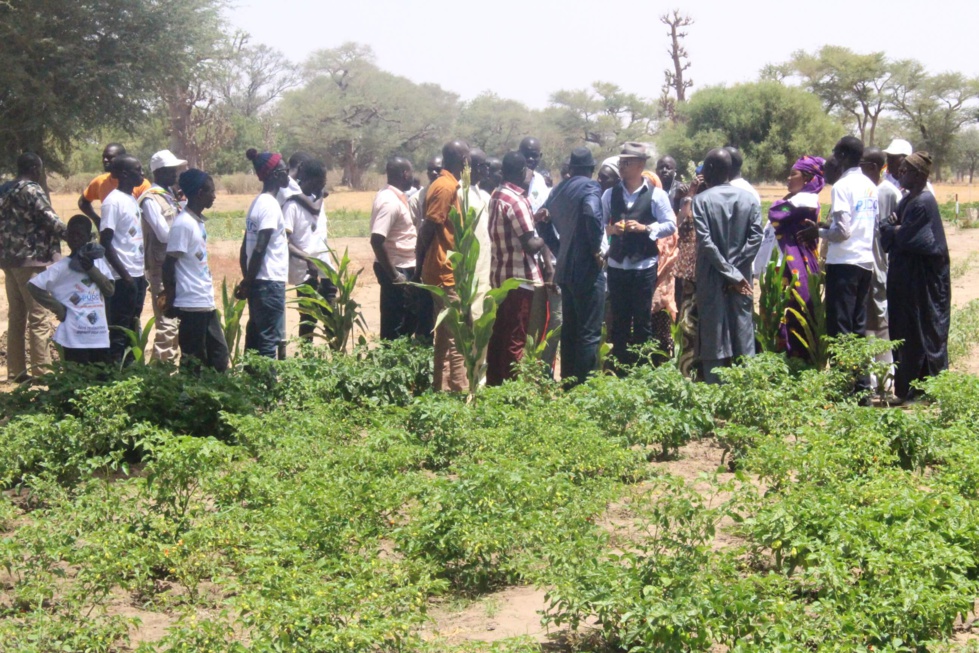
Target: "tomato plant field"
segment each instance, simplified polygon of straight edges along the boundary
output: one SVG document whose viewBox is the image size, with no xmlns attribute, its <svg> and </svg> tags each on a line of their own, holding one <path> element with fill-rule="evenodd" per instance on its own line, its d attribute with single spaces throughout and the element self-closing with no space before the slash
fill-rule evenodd
<svg viewBox="0 0 979 653">
<path fill-rule="evenodd" d="M 767 354 L 724 372 L 727 384 L 715 388 L 686 381 L 672 366 L 638 368 L 622 379 L 604 375 L 566 392 L 528 364 L 519 381 L 480 392 L 473 402 L 429 392 L 431 351 L 400 343 L 342 355 L 317 351 L 270 366 L 251 358 L 231 375 L 192 377 L 161 366 L 134 367 L 112 378 L 77 369 L 1 397 L 0 455 L 0 651 L 404 651 L 633 651 L 967 651 L 979 580 L 979 377 L 949 372 L 928 383 L 930 402 L 907 409 L 863 408 L 846 398 L 852 372 L 839 365 L 825 372 L 790 369 L 782 358 Z M 537 616 L 553 637 L 458 642 L 432 626 L 431 613 L 454 602 L 472 601 L 518 584 L 547 592 Z M 723 465 L 692 478 L 669 473 L 684 448 L 698 441 L 724 452 Z"/>
</svg>

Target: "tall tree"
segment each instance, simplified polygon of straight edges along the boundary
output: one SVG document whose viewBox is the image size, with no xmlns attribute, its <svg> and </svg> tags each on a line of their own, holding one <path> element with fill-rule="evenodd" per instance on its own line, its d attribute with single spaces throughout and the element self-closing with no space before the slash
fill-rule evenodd
<svg viewBox="0 0 979 653">
<path fill-rule="evenodd" d="M 711 148 L 732 145 L 742 150 L 745 159 L 744 173 L 747 178 L 758 181 L 783 179 L 796 159 L 803 154 L 828 156 L 833 144 L 845 130 L 836 119 L 826 114 L 819 99 L 804 90 L 771 81 L 764 81 L 730 87 L 709 87 L 694 93 L 681 109 L 680 122 L 663 130 L 657 138 L 658 150 L 674 157 L 682 170 L 694 161 L 700 161 Z"/>
<path fill-rule="evenodd" d="M 557 127 L 585 142 L 597 145 L 603 153 L 615 151 L 621 143 L 627 141 L 648 141 L 655 132 L 656 107 L 652 102 L 632 93 L 625 92 L 617 85 L 606 82 L 595 82 L 590 89 L 564 90 L 551 94 L 550 103 L 561 111 L 553 114 Z"/>
<path fill-rule="evenodd" d="M 970 184 L 974 183 L 975 172 L 979 167 L 979 128 L 973 127 L 959 133 L 955 141 L 953 153 L 953 162 L 958 173 L 967 177 Z"/>
<path fill-rule="evenodd" d="M 902 118 L 916 135 L 916 149 L 927 150 L 933 156 L 936 179 L 941 179 L 943 165 L 951 154 L 956 134 L 964 125 L 976 121 L 979 116 L 979 79 L 970 79 L 959 73 L 943 73 L 930 76 L 922 65 L 915 61 L 900 61 L 895 63 L 895 82 L 890 95 L 890 105 Z"/>
<path fill-rule="evenodd" d="M 674 9 L 672 14 L 668 13 L 661 16 L 659 21 L 668 27 L 667 35 L 671 41 L 667 51 L 672 61 L 672 69 L 668 68 L 664 71 L 665 80 L 660 101 L 661 108 L 667 117 L 675 124 L 678 119 L 677 106 L 686 101 L 686 91 L 693 86 L 693 81 L 685 77 L 685 73 L 691 66 L 687 52 L 681 41 L 689 34 L 683 29 L 695 23 L 690 16 L 681 14 L 680 9 Z"/>
<path fill-rule="evenodd" d="M 263 44 L 251 44 L 249 35 L 243 32 L 233 34 L 225 46 L 226 50 L 220 56 L 221 65 L 217 69 L 214 82 L 219 97 L 236 115 L 246 118 L 255 118 L 281 96 L 285 91 L 298 85 L 300 79 L 296 66 L 285 57 L 282 52 Z"/>
<path fill-rule="evenodd" d="M 10 169 L 19 152 L 29 149 L 39 152 L 53 171 L 65 172 L 65 163 L 75 143 L 85 135 L 107 127 L 130 129 L 143 120 L 158 95 L 160 84 L 170 76 L 186 51 L 193 49 L 196 35 L 194 24 L 220 12 L 220 0 L 8 0 L 0 3 L 0 126 L 0 166 Z"/>
<path fill-rule="evenodd" d="M 874 145 L 878 122 L 888 107 L 888 101 L 894 86 L 895 68 L 887 59 L 883 52 L 858 54 L 845 47 L 828 45 L 813 53 L 798 51 L 794 53 L 787 67 L 792 73 L 800 78 L 804 88 L 818 96 L 823 102 L 826 109 L 847 120 L 853 120 L 857 131 L 866 144 Z M 778 67 L 768 67 L 765 71 L 772 75 L 778 72 Z"/>
<path fill-rule="evenodd" d="M 440 145 L 454 122 L 458 108 L 457 96 L 433 84 L 416 84 L 405 78 L 380 70 L 375 63 L 373 52 L 369 46 L 347 43 L 338 48 L 314 53 L 306 64 L 307 83 L 304 87 L 287 92 L 281 103 L 279 118 L 285 141 L 322 156 L 328 163 L 343 168 L 346 182 L 356 188 L 362 188 L 364 171 L 395 153 L 412 157 L 418 152 L 428 153 Z"/>
<path fill-rule="evenodd" d="M 516 148 L 522 138 L 532 133 L 535 126 L 535 112 L 519 102 L 502 98 L 491 92 L 487 92 L 466 103 L 461 107 L 455 133 L 459 137 L 465 139 L 468 143 L 496 156 L 501 156 L 507 151 Z"/>
</svg>

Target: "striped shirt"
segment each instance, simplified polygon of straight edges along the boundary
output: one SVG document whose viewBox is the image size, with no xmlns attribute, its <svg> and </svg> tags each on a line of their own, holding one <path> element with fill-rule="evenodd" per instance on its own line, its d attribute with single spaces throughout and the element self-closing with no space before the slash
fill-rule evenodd
<svg viewBox="0 0 979 653">
<path fill-rule="evenodd" d="M 521 242 L 522 235 L 535 232 L 531 206 L 522 189 L 508 182 L 504 182 L 493 194 L 490 201 L 489 228 L 492 244 L 492 264 L 491 283 L 494 288 L 499 287 L 509 278 L 520 278 L 528 280 L 534 285 L 543 285 L 543 278 L 539 267 L 534 257 L 525 251 Z"/>
</svg>

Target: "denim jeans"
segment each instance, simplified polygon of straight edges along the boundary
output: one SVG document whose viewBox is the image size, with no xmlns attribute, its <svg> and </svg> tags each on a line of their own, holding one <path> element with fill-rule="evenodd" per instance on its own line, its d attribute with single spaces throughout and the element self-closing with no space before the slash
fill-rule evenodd
<svg viewBox="0 0 979 653">
<path fill-rule="evenodd" d="M 609 267 L 608 272 L 608 290 L 611 306 L 612 316 L 609 332 L 609 340 L 612 345 L 612 354 L 619 364 L 635 364 L 638 359 L 637 355 L 629 351 L 627 347 L 641 345 L 652 341 L 651 308 L 657 280 L 657 269 L 655 265 L 649 268 L 638 270 L 626 270 Z"/>
<path fill-rule="evenodd" d="M 415 289 L 405 284 L 394 284 L 380 264 L 374 262 L 374 272 L 380 286 L 380 337 L 384 340 L 394 340 L 401 337 L 414 335 L 418 321 L 416 312 L 417 308 L 411 300 L 410 293 Z M 414 272 L 414 266 L 395 268 L 408 279 L 412 279 Z M 428 295 L 428 291 L 421 291 Z"/>
<path fill-rule="evenodd" d="M 193 311 L 181 310 L 179 324 L 179 341 L 181 356 L 181 366 L 196 372 L 200 370 L 202 362 L 220 373 L 228 369 L 230 356 L 223 329 L 216 310 L 206 311 Z"/>
<path fill-rule="evenodd" d="M 125 351 L 131 345 L 128 335 L 122 331 L 110 327 L 122 327 L 139 334 L 141 329 L 140 324 L 140 318 L 147 291 L 147 282 L 144 276 L 134 277 L 132 283 L 128 284 L 120 280 L 116 280 L 114 294 L 107 300 L 107 321 L 110 328 L 110 354 L 113 362 L 118 363 L 122 362 Z M 131 364 L 134 360 L 131 354 L 126 357 L 126 365 Z"/>
<path fill-rule="evenodd" d="M 246 327 L 245 342 L 245 350 L 252 350 L 263 356 L 275 359 L 278 355 L 279 343 L 285 340 L 285 282 L 266 280 L 255 280 L 251 286 L 248 299 L 249 320 Z"/>
<path fill-rule="evenodd" d="M 573 383 L 581 383 L 595 370 L 605 311 L 606 284 L 605 275 L 599 273 L 593 282 L 587 285 L 561 284 L 561 294 L 563 306 L 563 322 L 560 340 L 561 348 L 561 379 L 573 379 Z"/>
</svg>

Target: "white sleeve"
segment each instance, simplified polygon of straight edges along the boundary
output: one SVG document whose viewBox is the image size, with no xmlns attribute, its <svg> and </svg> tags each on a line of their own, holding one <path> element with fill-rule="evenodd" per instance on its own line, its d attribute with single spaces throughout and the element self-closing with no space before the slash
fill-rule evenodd
<svg viewBox="0 0 979 653">
<path fill-rule="evenodd" d="M 301 209 L 296 201 L 287 201 L 283 207 L 283 219 L 286 232 L 291 235 L 295 232 L 296 218 L 296 212 Z"/>
<path fill-rule="evenodd" d="M 113 201 L 101 204 L 101 219 L 99 225 L 99 230 L 102 231 L 108 229 L 115 231 L 118 226 L 120 207 L 117 202 Z"/>
<path fill-rule="evenodd" d="M 151 228 L 157 239 L 162 243 L 167 243 L 169 236 L 169 229 L 158 204 L 152 197 L 148 197 L 140 202 L 141 211 L 143 218 Z"/>
<path fill-rule="evenodd" d="M 49 286 L 54 284 L 56 273 L 56 269 L 61 267 L 56 265 L 51 265 L 46 268 L 45 271 L 35 276 L 29 280 L 29 283 L 43 290 L 50 292 Z"/>
<path fill-rule="evenodd" d="M 190 235 L 185 226 L 178 222 L 173 225 L 170 231 L 170 237 L 167 246 L 167 253 L 187 253 Z"/>
</svg>

